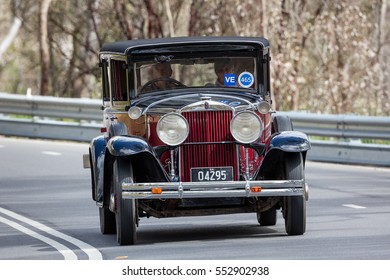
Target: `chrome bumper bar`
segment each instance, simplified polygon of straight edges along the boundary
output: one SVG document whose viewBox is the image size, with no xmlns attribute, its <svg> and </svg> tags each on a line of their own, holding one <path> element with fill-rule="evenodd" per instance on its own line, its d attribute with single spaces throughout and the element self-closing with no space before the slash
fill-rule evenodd
<svg viewBox="0 0 390 280">
<path fill-rule="evenodd" d="M 298 196 L 305 195 L 307 198 L 308 187 L 303 180 L 285 180 L 251 181 L 235 181 L 191 182 L 172 182 L 150 183 L 127 183 L 125 179 L 122 185 L 122 199 L 161 199 L 176 198 L 180 199 L 185 198 L 205 198 L 228 197 L 250 197 L 273 196 Z"/>
</svg>

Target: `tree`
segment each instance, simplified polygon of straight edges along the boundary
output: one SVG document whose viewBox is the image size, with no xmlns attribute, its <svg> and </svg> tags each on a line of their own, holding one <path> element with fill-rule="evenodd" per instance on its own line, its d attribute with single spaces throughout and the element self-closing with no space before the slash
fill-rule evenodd
<svg viewBox="0 0 390 280">
<path fill-rule="evenodd" d="M 311 39 L 312 45 L 311 51 L 306 55 L 303 62 L 307 66 L 303 75 L 308 78 L 304 87 L 305 95 L 310 102 L 305 108 L 317 108 L 317 111 L 323 113 L 327 112 L 341 114 L 361 111 L 367 113 L 369 106 L 366 102 L 365 96 L 371 96 L 375 90 L 375 84 L 371 67 L 371 60 L 375 56 L 370 39 L 370 31 L 372 27 L 368 14 L 364 6 L 356 5 L 348 5 L 344 3 L 335 2 L 325 6 L 324 11 L 321 15 L 316 26 Z"/>
</svg>

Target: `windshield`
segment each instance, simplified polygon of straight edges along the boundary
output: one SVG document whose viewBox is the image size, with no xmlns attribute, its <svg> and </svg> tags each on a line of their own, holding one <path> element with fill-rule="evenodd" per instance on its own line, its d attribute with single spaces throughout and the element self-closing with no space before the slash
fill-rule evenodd
<svg viewBox="0 0 390 280">
<path fill-rule="evenodd" d="M 171 89 L 193 87 L 222 87 L 243 88 L 257 90 L 258 84 L 254 57 L 218 57 L 175 59 L 169 56 L 160 56 L 151 61 L 141 61 L 134 64 L 135 70 L 135 77 L 136 95 L 138 95 L 149 92 Z"/>
</svg>

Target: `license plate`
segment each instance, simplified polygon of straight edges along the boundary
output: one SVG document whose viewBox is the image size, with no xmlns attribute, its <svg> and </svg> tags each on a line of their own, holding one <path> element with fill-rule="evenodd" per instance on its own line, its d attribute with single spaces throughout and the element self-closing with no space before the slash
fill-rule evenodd
<svg viewBox="0 0 390 280">
<path fill-rule="evenodd" d="M 191 181 L 193 182 L 214 181 L 232 181 L 233 179 L 233 167 L 213 167 L 211 168 L 192 168 L 191 171 Z"/>
</svg>

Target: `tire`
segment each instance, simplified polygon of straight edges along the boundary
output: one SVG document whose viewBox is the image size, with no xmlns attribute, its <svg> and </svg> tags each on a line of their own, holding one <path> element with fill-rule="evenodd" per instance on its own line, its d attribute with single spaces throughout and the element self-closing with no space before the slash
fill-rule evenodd
<svg viewBox="0 0 390 280">
<path fill-rule="evenodd" d="M 128 177 L 131 182 L 133 175 L 133 171 L 131 163 L 129 160 L 121 158 L 117 158 L 114 164 L 113 172 L 114 188 L 116 204 L 116 213 L 115 211 L 116 224 L 117 240 L 119 245 L 131 245 L 135 244 L 136 240 L 136 227 L 138 219 L 136 208 L 136 203 L 134 199 L 122 199 L 122 189 L 121 185 L 123 180 Z"/>
<path fill-rule="evenodd" d="M 285 226 L 286 231 L 288 235 L 303 235 L 306 229 L 306 201 L 304 195 L 299 196 L 289 196 L 285 198 L 284 208 Z M 301 153 L 291 153 L 285 155 L 285 179 L 290 180 L 297 180 L 304 179 L 304 173 L 303 162 Z"/>
<path fill-rule="evenodd" d="M 99 206 L 100 229 L 102 234 L 115 234 L 116 232 L 116 224 L 115 213 L 111 212 L 109 209 L 101 207 L 101 209 Z"/>
<path fill-rule="evenodd" d="M 277 210 L 275 209 L 271 209 L 264 212 L 258 213 L 257 214 L 257 219 L 260 225 L 263 226 L 272 226 L 276 225 L 277 219 Z"/>
</svg>

